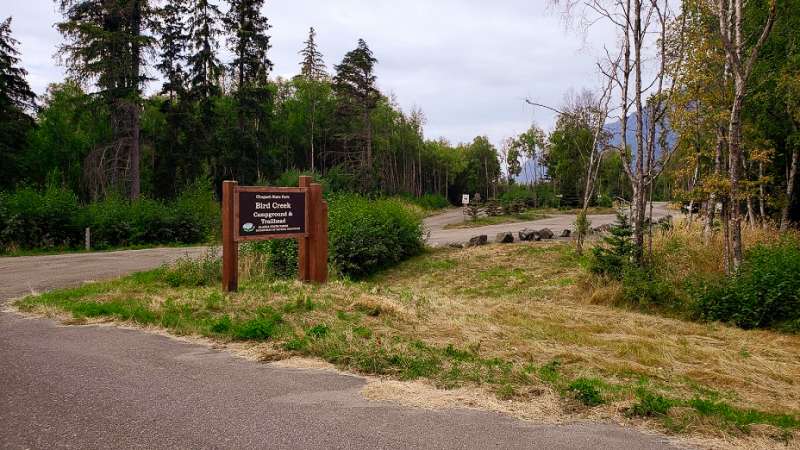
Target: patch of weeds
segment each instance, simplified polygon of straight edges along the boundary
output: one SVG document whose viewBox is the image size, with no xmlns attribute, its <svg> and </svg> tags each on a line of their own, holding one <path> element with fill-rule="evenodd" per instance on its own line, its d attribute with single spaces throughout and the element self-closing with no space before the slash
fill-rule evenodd
<svg viewBox="0 0 800 450">
<path fill-rule="evenodd" d="M 636 392 L 637 402 L 633 404 L 629 411 L 630 415 L 645 417 L 661 417 L 666 416 L 671 408 L 676 405 L 676 402 L 661 395 L 653 393 L 641 386 Z"/>
<path fill-rule="evenodd" d="M 578 400 L 587 406 L 596 406 L 604 403 L 605 401 L 600 391 L 601 382 L 599 380 L 592 378 L 577 378 L 568 385 L 567 390 Z"/>
<path fill-rule="evenodd" d="M 294 336 L 283 344 L 283 348 L 288 351 L 302 351 L 306 349 L 308 345 L 307 339 L 298 336 Z"/>
<path fill-rule="evenodd" d="M 312 337 L 317 339 L 325 337 L 329 331 L 329 327 L 325 324 L 318 324 L 306 330 L 306 336 Z"/>
<path fill-rule="evenodd" d="M 220 334 L 228 334 L 234 325 L 232 319 L 227 315 L 225 315 L 212 321 L 209 328 L 212 332 Z"/>
<path fill-rule="evenodd" d="M 499 399 L 504 400 L 508 400 L 512 398 L 516 395 L 516 392 L 513 385 L 509 383 L 505 383 L 497 389 L 496 395 Z"/>
<path fill-rule="evenodd" d="M 131 300 L 115 300 L 107 302 L 98 302 L 84 301 L 71 304 L 66 309 L 72 312 L 74 318 L 81 319 L 91 317 L 113 317 L 123 321 L 132 321 L 141 324 L 151 324 L 157 322 L 157 317 L 155 313 L 147 308 Z"/>
<path fill-rule="evenodd" d="M 747 431 L 749 425 L 756 424 L 767 424 L 786 429 L 796 428 L 800 427 L 800 419 L 792 415 L 768 413 L 751 409 L 741 409 L 734 407 L 727 403 L 697 398 L 688 401 L 688 405 L 695 409 L 700 415 L 708 417 L 715 417 L 733 425 L 740 429 Z"/>
<path fill-rule="evenodd" d="M 220 292 L 213 292 L 205 298 L 204 303 L 205 309 L 212 311 L 216 311 L 221 310 L 224 302 L 224 298 Z"/>
<path fill-rule="evenodd" d="M 515 252 L 516 255 L 525 256 L 535 256 L 550 253 L 557 251 L 557 247 L 553 246 L 546 246 L 534 244 L 524 245 L 519 247 Z"/>
<path fill-rule="evenodd" d="M 361 338 L 367 339 L 371 338 L 373 334 L 372 330 L 367 327 L 361 326 L 354 326 L 352 329 L 353 334 Z"/>
<path fill-rule="evenodd" d="M 317 306 L 310 296 L 306 294 L 302 294 L 297 296 L 294 302 L 289 302 L 283 305 L 281 309 L 284 313 L 291 314 L 289 313 L 308 312 L 314 310 Z"/>
<path fill-rule="evenodd" d="M 211 250 L 199 259 L 190 258 L 188 257 L 179 259 L 172 266 L 165 266 L 161 268 L 160 273 L 162 281 L 173 287 L 180 287 L 184 286 L 191 287 L 209 286 L 217 283 L 221 281 L 221 258 L 216 255 L 216 251 Z"/>
<path fill-rule="evenodd" d="M 539 368 L 538 373 L 539 378 L 543 381 L 553 384 L 558 384 L 560 380 L 561 376 L 559 370 L 561 366 L 561 361 L 557 360 L 553 360 Z"/>
<path fill-rule="evenodd" d="M 277 334 L 278 328 L 282 321 L 282 316 L 271 308 L 267 307 L 258 309 L 256 317 L 237 324 L 233 327 L 232 332 L 233 337 L 240 340 L 266 340 L 273 337 Z"/>
<path fill-rule="evenodd" d="M 471 361 L 475 359 L 477 355 L 473 351 L 469 350 L 461 350 L 455 347 L 451 344 L 448 344 L 444 350 L 444 355 L 454 360 L 459 361 Z"/>
<path fill-rule="evenodd" d="M 357 319 L 357 316 L 354 314 L 352 314 L 342 310 L 337 310 L 336 315 L 337 319 L 347 322 L 353 321 Z"/>
</svg>

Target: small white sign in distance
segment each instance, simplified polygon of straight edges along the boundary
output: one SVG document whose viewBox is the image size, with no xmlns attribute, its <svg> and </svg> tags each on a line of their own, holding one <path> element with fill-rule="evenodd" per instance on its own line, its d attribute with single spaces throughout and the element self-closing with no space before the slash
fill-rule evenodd
<svg viewBox="0 0 800 450">
<path fill-rule="evenodd" d="M 470 198 L 469 194 L 463 194 L 462 197 L 462 205 L 468 205 L 470 200 Z"/>
</svg>

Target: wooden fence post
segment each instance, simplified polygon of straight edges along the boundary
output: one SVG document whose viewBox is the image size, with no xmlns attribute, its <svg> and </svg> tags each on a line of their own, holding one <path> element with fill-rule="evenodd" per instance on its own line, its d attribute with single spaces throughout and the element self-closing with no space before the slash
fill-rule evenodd
<svg viewBox="0 0 800 450">
<path fill-rule="evenodd" d="M 238 243 L 234 238 L 234 230 L 236 219 L 234 216 L 235 189 L 237 185 L 237 181 L 224 181 L 222 188 L 222 229 L 223 259 L 222 276 L 223 290 L 226 292 L 235 292 L 238 288 Z"/>
<path fill-rule="evenodd" d="M 326 283 L 328 274 L 328 210 L 327 203 L 323 201 L 321 184 L 311 182 L 311 176 L 300 176 L 299 186 L 308 189 L 308 213 L 308 237 L 298 238 L 298 274 L 301 281 L 307 282 Z"/>
<path fill-rule="evenodd" d="M 308 236 L 298 238 L 298 278 L 304 282 L 310 281 L 310 268 L 311 260 L 309 252 L 309 246 L 310 237 Z M 314 220 L 314 213 L 313 200 L 311 195 L 307 195 L 308 204 L 306 206 L 308 209 L 308 223 L 305 225 L 313 227 Z M 311 182 L 311 176 L 300 176 L 298 185 L 302 188 L 310 188 Z M 306 233 L 313 233 L 313 230 L 306 229 Z"/>
</svg>

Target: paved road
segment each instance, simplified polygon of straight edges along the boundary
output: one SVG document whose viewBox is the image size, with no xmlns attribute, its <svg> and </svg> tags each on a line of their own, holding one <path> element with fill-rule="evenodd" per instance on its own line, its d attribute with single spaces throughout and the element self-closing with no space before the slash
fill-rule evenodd
<svg viewBox="0 0 800 450">
<path fill-rule="evenodd" d="M 365 382 L 363 378 L 327 372 L 282 368 L 237 358 L 225 352 L 133 330 L 92 326 L 61 326 L 50 320 L 25 318 L 12 313 L 0 312 L 0 448 L 16 449 L 85 448 L 525 448 L 560 449 L 675 449 L 663 438 L 612 425 L 580 424 L 558 426 L 532 424 L 499 414 L 469 410 L 424 410 L 365 400 L 359 393 Z M 0 303 L 28 292 L 104 278 L 159 265 L 189 252 L 196 256 L 202 249 L 158 249 L 139 251 L 0 259 Z"/>
<path fill-rule="evenodd" d="M 52 288 L 78 285 L 84 282 L 112 278 L 138 271 L 150 269 L 185 256 L 197 257 L 206 252 L 207 247 L 188 247 L 186 248 L 158 248 L 152 249 L 53 255 L 22 257 L 0 257 L 0 300 L 35 292 L 41 292 Z"/>
<path fill-rule="evenodd" d="M 565 229 L 574 229 L 575 214 L 559 214 L 550 216 L 544 219 L 472 228 L 450 229 L 444 229 L 445 225 L 462 223 L 466 220 L 461 208 L 449 210 L 442 214 L 426 218 L 424 222 L 426 235 L 426 242 L 432 246 L 439 246 L 451 243 L 465 243 L 473 236 L 485 234 L 492 240 L 497 233 L 509 231 L 514 233 L 525 228 L 537 229 L 548 228 L 558 235 Z M 667 202 L 653 202 L 653 220 L 669 215 L 675 215 L 680 213 L 669 209 Z M 589 215 L 593 227 L 614 223 L 616 215 L 612 214 Z"/>
</svg>

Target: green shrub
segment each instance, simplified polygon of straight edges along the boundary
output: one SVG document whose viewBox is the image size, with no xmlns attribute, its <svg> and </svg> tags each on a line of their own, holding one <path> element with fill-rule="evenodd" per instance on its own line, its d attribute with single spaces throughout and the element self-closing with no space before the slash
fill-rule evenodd
<svg viewBox="0 0 800 450">
<path fill-rule="evenodd" d="M 702 282 L 692 289 L 696 300 L 694 307 L 697 315 L 703 320 L 729 322 L 746 329 L 775 327 L 792 328 L 800 324 L 800 243 L 793 239 L 785 238 L 775 244 L 756 246 L 747 252 L 744 263 L 737 273 L 731 277 Z"/>
<path fill-rule="evenodd" d="M 604 194 L 600 194 L 595 198 L 594 202 L 595 206 L 602 207 L 607 207 L 609 208 L 613 206 L 613 199 L 608 195 Z"/>
<path fill-rule="evenodd" d="M 83 239 L 83 219 L 77 198 L 70 190 L 52 185 L 40 192 L 30 188 L 23 188 L 11 193 L 0 195 L 0 246 L 7 248 L 14 247 L 26 249 L 40 247 L 48 248 L 57 247 L 68 247 L 80 244 Z"/>
<path fill-rule="evenodd" d="M 403 207 L 400 202 L 389 199 L 375 200 L 371 201 L 357 195 L 341 195 L 331 198 L 329 222 L 330 261 L 342 274 L 356 278 L 368 275 L 419 253 L 423 248 L 421 220 Z"/>
<path fill-rule="evenodd" d="M 596 406 L 604 403 L 603 397 L 598 387 L 598 380 L 587 378 L 577 378 L 570 383 L 567 390 L 574 395 L 577 400 L 588 406 Z"/>
<path fill-rule="evenodd" d="M 625 301 L 636 306 L 645 307 L 645 306 L 674 307 L 678 305 L 674 288 L 670 282 L 660 277 L 652 269 L 628 265 L 624 267 L 622 279 L 623 297 Z"/>
<path fill-rule="evenodd" d="M 112 195 L 101 201 L 81 207 L 74 193 L 66 189 L 52 186 L 40 191 L 24 187 L 12 193 L 0 195 L 0 247 L 7 249 L 14 248 L 26 249 L 64 247 L 79 247 L 83 244 L 85 227 L 91 227 L 92 247 L 98 249 L 134 245 L 181 243 L 185 244 L 203 242 L 212 238 L 219 229 L 219 209 L 208 181 L 199 181 L 189 186 L 172 202 L 164 202 L 143 198 L 133 201 Z"/>
<path fill-rule="evenodd" d="M 424 208 L 429 210 L 433 210 L 447 208 L 450 204 L 446 197 L 439 194 L 425 194 L 420 197 L 416 198 L 415 203 L 420 206 Z"/>
<path fill-rule="evenodd" d="M 527 206 L 536 206 L 536 194 L 531 190 L 523 186 L 515 185 L 511 185 L 507 191 L 501 194 L 499 200 L 505 207 L 516 203 L 521 203 Z"/>
</svg>

